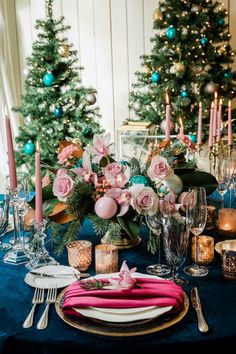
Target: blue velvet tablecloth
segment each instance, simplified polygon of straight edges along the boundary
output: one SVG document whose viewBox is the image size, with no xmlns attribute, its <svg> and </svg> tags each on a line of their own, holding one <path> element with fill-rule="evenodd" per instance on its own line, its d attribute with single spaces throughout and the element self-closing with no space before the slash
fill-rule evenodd
<svg viewBox="0 0 236 354">
<path fill-rule="evenodd" d="M 189 284 L 184 290 L 189 297 L 192 286 L 198 286 L 204 313 L 210 328 L 209 332 L 205 334 L 199 332 L 197 325 L 197 320 L 195 311 L 190 304 L 188 312 L 182 320 L 171 327 L 155 333 L 142 336 L 130 337 L 110 337 L 88 333 L 72 327 L 61 320 L 56 313 L 54 306 L 50 307 L 49 324 L 46 330 L 38 331 L 35 326 L 43 310 L 42 304 L 37 310 L 33 327 L 29 329 L 23 329 L 22 324 L 30 310 L 34 289 L 25 284 L 24 280 L 27 270 L 24 265 L 18 266 L 4 264 L 1 259 L 4 255 L 0 253 L 0 354 L 15 354 L 19 353 L 30 354 L 37 354 L 94 353 L 113 354 L 118 353 L 122 354 L 139 353 L 158 353 L 162 354 L 183 353 L 199 354 L 223 352 L 227 347 L 235 345 L 236 333 L 236 281 L 223 279 L 220 266 L 220 257 L 216 252 L 214 263 L 208 266 L 210 272 L 206 277 L 200 278 L 185 277 L 189 280 Z M 145 235 L 143 235 L 142 243 L 134 249 L 119 252 L 119 266 L 126 259 L 129 267 L 137 266 L 139 272 L 145 272 L 147 266 L 156 262 L 156 257 L 147 252 Z M 101 241 L 92 231 L 90 224 L 86 223 L 79 238 L 91 240 L 94 246 Z M 58 259 L 61 264 L 68 265 L 66 252 Z M 223 239 L 214 230 L 208 233 L 215 237 L 215 242 Z M 94 275 L 94 262 L 88 271 Z M 213 345 L 217 348 L 213 350 Z"/>
</svg>

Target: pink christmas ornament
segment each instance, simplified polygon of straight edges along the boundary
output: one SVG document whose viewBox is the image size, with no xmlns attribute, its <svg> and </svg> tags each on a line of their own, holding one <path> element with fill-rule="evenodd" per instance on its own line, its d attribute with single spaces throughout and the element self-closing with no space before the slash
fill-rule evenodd
<svg viewBox="0 0 236 354">
<path fill-rule="evenodd" d="M 104 196 L 98 199 L 95 204 L 95 212 L 100 218 L 105 219 L 109 219 L 113 217 L 116 214 L 117 210 L 117 204 L 113 198 Z"/>
</svg>

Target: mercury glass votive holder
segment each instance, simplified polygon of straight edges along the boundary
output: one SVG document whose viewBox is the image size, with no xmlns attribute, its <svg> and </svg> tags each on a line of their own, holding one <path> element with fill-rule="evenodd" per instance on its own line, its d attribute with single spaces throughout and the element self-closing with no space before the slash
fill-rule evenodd
<svg viewBox="0 0 236 354">
<path fill-rule="evenodd" d="M 100 273 L 111 273 L 118 272 L 118 248 L 115 246 L 111 244 L 100 244 L 95 247 L 95 269 L 97 274 Z"/>
<path fill-rule="evenodd" d="M 228 279 L 236 280 L 236 251 L 230 250 L 222 250 L 221 254 L 221 258 L 222 272 L 224 277 Z"/>
<path fill-rule="evenodd" d="M 202 265 L 210 264 L 214 259 L 214 238 L 209 236 L 201 235 L 200 236 L 194 237 L 192 239 L 192 246 L 191 251 L 192 260 L 197 262 L 195 263 Z M 197 252 L 196 252 L 195 248 L 197 242 Z M 195 256 L 197 253 L 197 258 L 195 261 Z"/>
<path fill-rule="evenodd" d="M 221 235 L 227 236 L 231 237 L 236 236 L 236 209 L 228 208 L 223 208 L 219 210 L 218 217 L 218 233 Z"/>
<path fill-rule="evenodd" d="M 76 240 L 78 241 L 73 241 L 67 244 L 68 260 L 69 265 L 74 268 L 78 269 L 80 271 L 86 271 L 89 267 L 91 265 L 92 259 L 92 244 L 90 241 L 84 240 Z"/>
</svg>

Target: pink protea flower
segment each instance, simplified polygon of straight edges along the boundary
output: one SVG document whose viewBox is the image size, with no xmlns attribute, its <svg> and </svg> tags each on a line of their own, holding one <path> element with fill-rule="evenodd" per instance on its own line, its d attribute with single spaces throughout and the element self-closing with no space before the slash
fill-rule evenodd
<svg viewBox="0 0 236 354">
<path fill-rule="evenodd" d="M 68 145 L 58 154 L 59 164 L 64 165 L 66 165 L 69 161 L 69 160 L 73 158 L 73 154 L 77 149 L 77 147 L 73 145 Z"/>
<path fill-rule="evenodd" d="M 92 162 L 97 163 L 99 163 L 102 158 L 112 154 L 114 149 L 113 144 L 110 144 L 111 134 L 109 133 L 104 136 L 103 137 L 95 134 L 93 138 L 93 146 L 89 146 L 89 145 L 85 147 L 85 150 L 93 156 Z"/>
<path fill-rule="evenodd" d="M 80 167 L 72 170 L 74 172 L 82 177 L 84 181 L 85 182 L 89 183 L 90 182 L 94 184 L 95 185 L 97 184 L 98 180 L 96 173 L 93 172 L 91 167 L 90 156 L 88 152 L 86 151 L 84 151 L 83 156 L 82 168 Z"/>
<path fill-rule="evenodd" d="M 151 180 L 162 180 L 168 178 L 172 176 L 174 172 L 173 171 L 169 165 L 167 161 L 164 157 L 157 155 L 152 158 L 150 167 L 148 168 L 147 173 Z"/>
</svg>

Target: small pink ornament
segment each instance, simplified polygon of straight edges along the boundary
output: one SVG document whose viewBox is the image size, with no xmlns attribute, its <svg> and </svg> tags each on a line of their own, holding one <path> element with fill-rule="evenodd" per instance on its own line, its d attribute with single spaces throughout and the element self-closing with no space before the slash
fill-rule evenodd
<svg viewBox="0 0 236 354">
<path fill-rule="evenodd" d="M 109 219 L 113 217 L 116 214 L 117 210 L 117 204 L 113 198 L 104 196 L 98 199 L 95 204 L 95 211 L 98 216 L 103 219 Z"/>
</svg>

